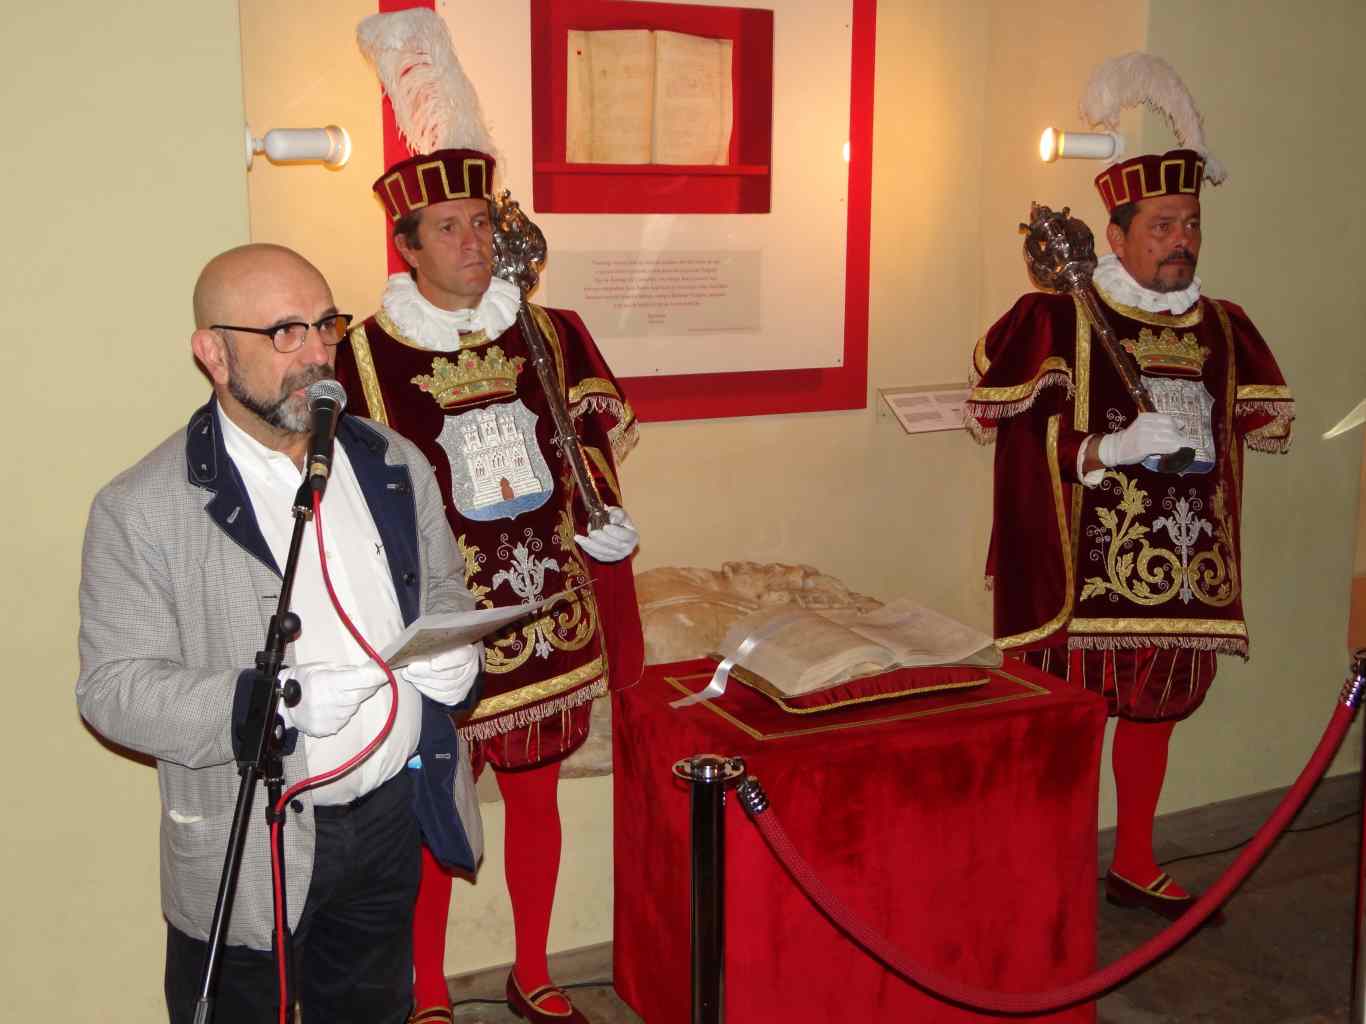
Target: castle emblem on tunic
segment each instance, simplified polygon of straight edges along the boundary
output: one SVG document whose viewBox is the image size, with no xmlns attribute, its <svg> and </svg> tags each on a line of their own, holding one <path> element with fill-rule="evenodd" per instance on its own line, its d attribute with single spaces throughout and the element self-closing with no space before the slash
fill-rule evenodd
<svg viewBox="0 0 1366 1024">
<path fill-rule="evenodd" d="M 1151 377 L 1144 374 L 1143 383 L 1151 398 L 1156 411 L 1173 418 L 1182 434 L 1193 444 L 1195 455 L 1193 463 L 1185 470 L 1184 474 L 1197 474 L 1210 472 L 1216 464 L 1212 418 L 1214 400 L 1202 381 L 1167 377 Z M 1161 456 L 1150 456 L 1141 463 L 1148 469 L 1158 471 L 1161 464 Z"/>
<path fill-rule="evenodd" d="M 548 501 L 553 491 L 553 478 L 535 440 L 536 416 L 519 400 L 473 410 L 447 418 L 437 439 L 448 456 L 452 478 L 452 496 L 459 511 L 465 518 L 478 521 L 490 521 L 503 518 L 514 519 L 523 512 L 537 508 Z"/>
</svg>

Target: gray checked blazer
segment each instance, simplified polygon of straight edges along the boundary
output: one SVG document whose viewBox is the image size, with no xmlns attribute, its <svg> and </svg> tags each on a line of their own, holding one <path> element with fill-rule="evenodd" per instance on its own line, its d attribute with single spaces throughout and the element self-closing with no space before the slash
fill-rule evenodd
<svg viewBox="0 0 1366 1024">
<path fill-rule="evenodd" d="M 78 707 L 85 720 L 108 740 L 156 758 L 161 801 L 160 866 L 162 908 L 167 921 L 190 937 L 207 938 L 239 783 L 232 738 L 234 704 L 244 708 L 243 694 L 278 600 L 281 572 L 263 539 L 241 476 L 226 454 L 212 399 L 178 432 L 103 488 L 94 499 L 84 541 L 80 603 Z M 473 608 L 432 469 L 412 443 L 373 421 L 344 415 L 336 439 L 346 450 L 380 533 L 405 623 L 422 613 Z M 264 786 L 257 788 L 226 942 L 261 949 L 271 948 L 272 906 Z M 303 811 L 290 813 L 285 829 L 287 896 L 291 928 L 298 924 L 312 873 L 315 832 L 311 794 L 303 794 Z M 303 742 L 284 759 L 286 786 L 308 776 Z M 477 808 L 470 792 L 456 803 Z M 466 771 L 456 784 L 473 785 Z"/>
</svg>

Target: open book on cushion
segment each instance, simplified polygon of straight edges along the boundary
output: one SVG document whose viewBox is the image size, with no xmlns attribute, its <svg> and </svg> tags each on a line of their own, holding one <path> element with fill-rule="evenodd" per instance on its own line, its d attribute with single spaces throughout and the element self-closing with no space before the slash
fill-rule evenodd
<svg viewBox="0 0 1366 1024">
<path fill-rule="evenodd" d="M 900 599 L 870 612 L 777 608 L 758 610 L 734 622 L 721 642 L 719 657 L 733 660 L 732 677 L 765 693 L 789 710 L 799 712 L 827 709 L 857 702 L 984 684 L 988 677 L 985 670 L 1001 666 L 1002 655 L 990 636 L 907 599 Z"/>
</svg>

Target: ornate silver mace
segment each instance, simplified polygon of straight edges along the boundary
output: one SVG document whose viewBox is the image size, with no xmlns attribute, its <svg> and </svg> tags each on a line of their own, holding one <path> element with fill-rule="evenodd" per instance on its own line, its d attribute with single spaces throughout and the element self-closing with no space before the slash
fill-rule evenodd
<svg viewBox="0 0 1366 1024">
<path fill-rule="evenodd" d="M 1031 203 L 1030 223 L 1018 226 L 1025 237 L 1023 246 L 1028 273 L 1037 286 L 1047 291 L 1065 291 L 1076 297 L 1086 317 L 1101 339 L 1102 346 L 1140 413 L 1158 411 L 1144 384 L 1136 360 L 1122 347 L 1105 315 L 1092 281 L 1097 262 L 1092 231 L 1081 219 L 1070 217 L 1070 208 L 1065 207 L 1058 213 L 1039 203 Z M 1159 459 L 1159 472 L 1181 474 L 1195 461 L 1195 449 L 1184 447 Z"/>
<path fill-rule="evenodd" d="M 599 529 L 609 523 L 607 510 L 580 446 L 549 345 L 530 312 L 527 298 L 537 285 L 547 251 L 544 234 L 523 212 L 508 190 L 503 190 L 492 202 L 494 219 L 493 242 L 495 275 L 517 286 L 522 294 L 517 317 L 518 325 L 531 353 L 531 358 L 554 421 L 555 441 L 566 459 L 577 486 L 578 495 L 586 513 L 588 530 Z"/>
</svg>

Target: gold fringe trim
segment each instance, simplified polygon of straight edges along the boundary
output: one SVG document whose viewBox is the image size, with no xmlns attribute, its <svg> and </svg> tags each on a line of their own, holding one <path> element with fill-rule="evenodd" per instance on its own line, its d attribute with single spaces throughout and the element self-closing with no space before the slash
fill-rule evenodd
<svg viewBox="0 0 1366 1024">
<path fill-rule="evenodd" d="M 614 460 L 618 463 L 623 463 L 639 442 L 639 432 L 636 419 L 628 404 L 626 408 L 630 418 L 628 422 L 619 423 L 609 431 L 609 442 L 612 449 Z"/>
<path fill-rule="evenodd" d="M 1065 388 L 1069 398 L 1075 393 L 1071 372 L 1064 370 L 1051 370 L 1040 375 L 1029 385 L 1021 386 L 1028 389 L 1026 393 L 1018 389 L 974 389 L 974 393 L 981 391 L 988 393 L 1002 391 L 1022 393 L 1023 397 L 1013 401 L 998 402 L 988 398 L 972 399 L 965 403 L 965 415 L 992 420 L 1002 420 L 1022 413 L 1033 407 L 1042 389 L 1052 386 L 1061 386 Z"/>
<path fill-rule="evenodd" d="M 558 676 L 482 699 L 469 716 L 471 722 L 508 713 L 570 691 L 607 672 L 606 655 L 600 655 L 571 670 Z M 502 668 L 495 671 L 510 672 L 512 668 Z M 591 587 L 584 592 L 591 599 Z"/>
<path fill-rule="evenodd" d="M 515 712 L 476 722 L 462 727 L 458 730 L 461 737 L 469 741 L 483 741 L 522 728 L 590 702 L 608 692 L 606 677 L 600 677 L 594 683 L 548 701 L 520 709 Z"/>
<path fill-rule="evenodd" d="M 971 397 L 978 401 L 1004 403 L 1021 399 L 1038 390 L 1043 380 L 1051 374 L 1059 373 L 1066 374 L 1070 381 L 1071 372 L 1065 360 L 1058 356 L 1049 356 L 1040 363 L 1035 374 L 1031 380 L 1020 384 L 985 387 L 975 385 Z"/>
<path fill-rule="evenodd" d="M 997 432 L 995 426 L 985 426 L 974 416 L 967 412 L 965 406 L 962 422 L 963 427 L 972 439 L 982 446 L 989 446 L 995 443 Z M 975 365 L 970 370 L 968 380 L 969 391 L 975 390 L 982 378 L 982 374 Z M 977 347 L 981 347 L 982 342 L 980 339 Z"/>
<path fill-rule="evenodd" d="M 997 434 L 997 428 L 993 426 L 984 426 L 979 420 L 965 412 L 962 423 L 964 428 L 971 437 L 980 445 L 987 446 L 994 444 Z"/>
<path fill-rule="evenodd" d="M 1277 454 L 1289 453 L 1293 440 L 1294 402 L 1247 401 L 1238 403 L 1237 416 L 1256 413 L 1272 415 L 1276 418 L 1271 422 L 1246 434 L 1244 440 L 1248 448 L 1259 452 Z"/>
<path fill-rule="evenodd" d="M 1069 650 L 1137 650 L 1146 648 L 1169 649 L 1192 649 L 1239 656 L 1245 660 L 1249 657 L 1247 640 L 1239 638 L 1206 636 L 1202 637 L 1178 636 L 1125 635 L 1116 636 L 1070 635 L 1067 644 Z"/>
<path fill-rule="evenodd" d="M 621 399 L 611 396 L 600 394 L 589 394 L 575 399 L 571 394 L 571 405 L 570 409 L 571 417 L 575 419 L 581 418 L 586 412 L 605 413 L 612 416 L 619 421 L 625 421 L 630 417 L 625 403 Z"/>
<path fill-rule="evenodd" d="M 1275 454 L 1286 454 L 1291 450 L 1293 438 L 1289 435 L 1281 437 L 1269 436 L 1263 436 L 1256 434 L 1248 434 L 1245 439 L 1246 446 L 1256 452 Z"/>
<path fill-rule="evenodd" d="M 618 391 L 611 382 L 604 378 L 590 377 L 582 380 L 570 388 L 568 397 L 571 404 L 578 403 L 588 396 L 608 396 L 621 402 L 621 397 Z"/>
<path fill-rule="evenodd" d="M 1241 416 L 1259 413 L 1264 413 L 1287 419 L 1293 418 L 1295 409 L 1295 402 L 1291 400 L 1282 401 L 1268 400 L 1253 400 L 1238 398 L 1236 405 L 1236 415 Z"/>
<path fill-rule="evenodd" d="M 615 397 L 599 394 L 589 394 L 578 399 L 570 408 L 571 417 L 575 420 L 581 419 L 586 413 L 605 414 L 614 418 L 616 422 L 607 432 L 614 459 L 619 463 L 624 461 L 638 443 L 639 433 L 635 415 L 628 402 Z"/>
<path fill-rule="evenodd" d="M 1251 400 L 1294 401 L 1291 390 L 1287 385 L 1242 385 L 1237 388 L 1236 397 L 1239 403 Z"/>
<path fill-rule="evenodd" d="M 1084 635 L 1110 635 L 1114 636 L 1131 635 L 1148 637 L 1160 634 L 1176 636 L 1195 635 L 1232 637 L 1246 641 L 1247 635 L 1246 624 L 1240 620 L 1223 620 L 1198 618 L 1142 617 L 1131 616 L 1119 618 L 1074 618 L 1069 624 L 1069 629 Z"/>
</svg>

